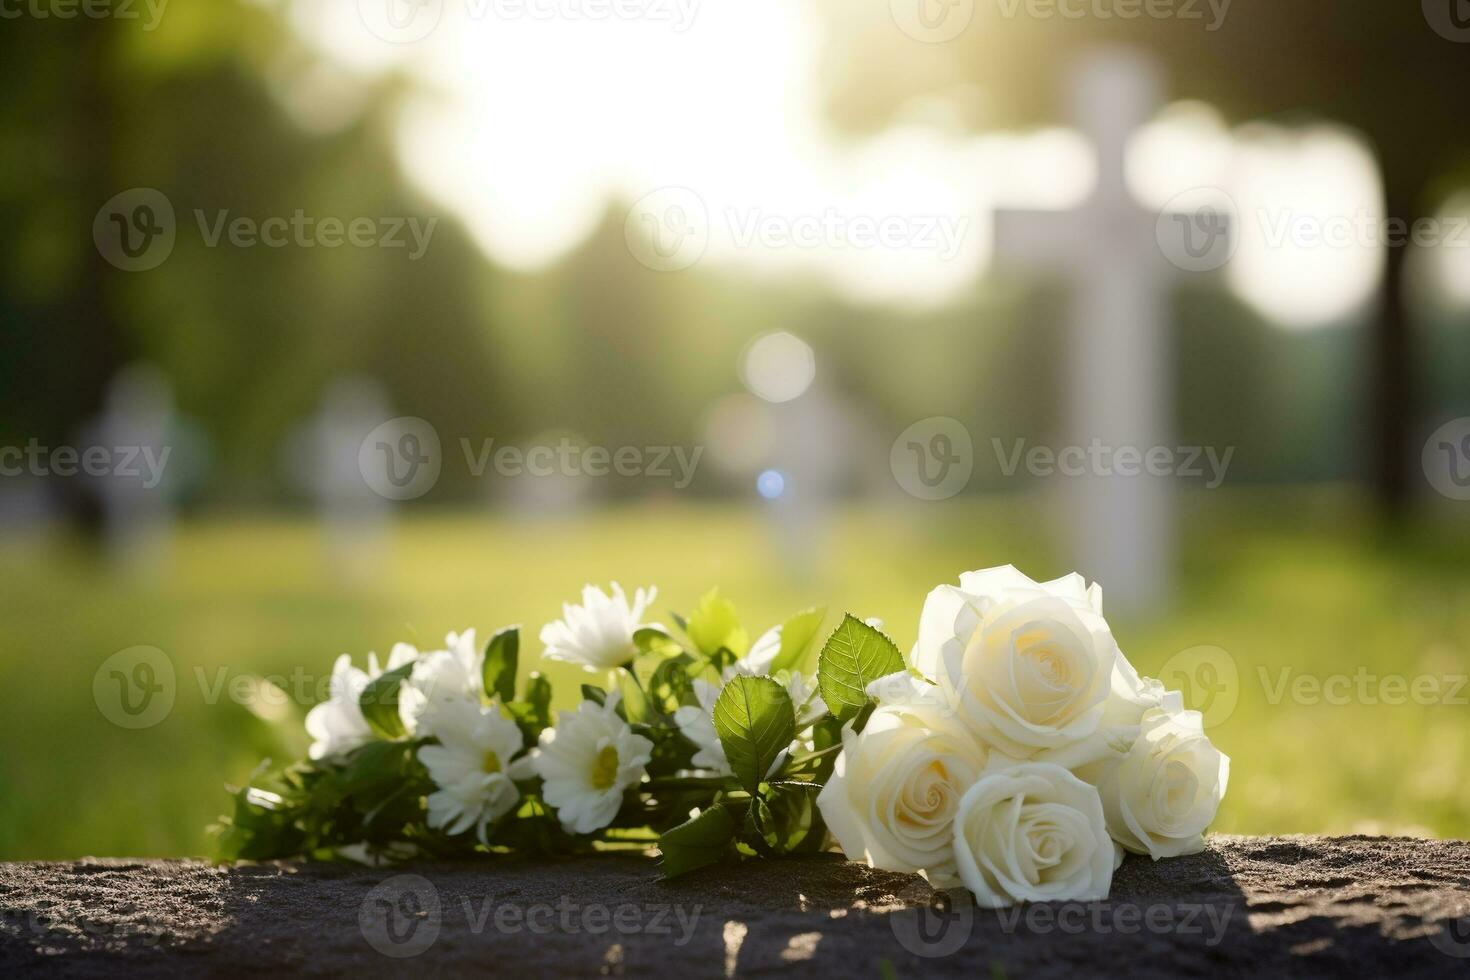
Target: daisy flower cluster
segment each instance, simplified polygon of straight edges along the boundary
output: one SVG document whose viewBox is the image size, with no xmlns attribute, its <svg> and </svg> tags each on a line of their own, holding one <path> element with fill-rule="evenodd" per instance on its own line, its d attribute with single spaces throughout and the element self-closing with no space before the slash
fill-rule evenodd
<svg viewBox="0 0 1470 980">
<path fill-rule="evenodd" d="M 714 590 L 670 626 L 647 621 L 657 590 L 590 586 L 537 634 L 543 661 L 580 668 L 586 681 L 553 719 L 553 684 L 538 670 L 520 670 L 521 628 L 505 627 L 481 643 L 474 629 L 449 634 L 436 650 L 396 644 L 384 661 L 369 653 L 362 668 L 344 654 L 334 664 L 329 695 L 306 714 L 307 758 L 281 770 L 260 769 L 219 825 L 224 858 L 338 857 L 377 863 L 501 853 L 563 853 L 657 847 L 670 877 L 711 863 L 840 849 L 876 867 L 922 873 L 941 885 L 964 884 L 987 906 L 1030 900 L 1105 897 L 1115 863 L 1125 849 L 1157 858 L 1198 851 L 1224 791 L 1229 766 L 1178 695 L 1137 674 L 1118 648 L 1102 615 L 1100 591 L 1077 576 L 1040 584 L 1007 567 L 974 572 L 929 594 L 916 643 L 907 661 L 877 622 L 847 615 L 827 634 L 825 609 L 806 609 L 751 639 L 730 602 Z"/>
</svg>

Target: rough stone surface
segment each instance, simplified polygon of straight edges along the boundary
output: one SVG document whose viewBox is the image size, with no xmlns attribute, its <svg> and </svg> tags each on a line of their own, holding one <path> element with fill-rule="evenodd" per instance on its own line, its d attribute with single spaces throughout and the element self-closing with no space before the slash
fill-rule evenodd
<svg viewBox="0 0 1470 980">
<path fill-rule="evenodd" d="M 1308 977 L 1333 975 L 1466 976 L 1470 970 L 1469 842 L 1353 837 L 1216 838 L 1202 855 L 1159 862 L 1130 857 L 1117 873 L 1107 903 L 1031 906 L 1002 913 L 944 902 L 919 878 L 867 869 L 832 856 L 711 869 L 666 883 L 651 859 L 615 855 L 550 863 L 494 858 L 479 864 L 380 870 L 329 864 L 213 866 L 199 862 L 103 860 L 0 865 L 0 975 L 233 975 L 259 973 L 431 975 L 494 972 L 526 977 L 655 974 L 677 979 L 779 973 L 800 976 L 986 977 L 1239 975 Z"/>
</svg>

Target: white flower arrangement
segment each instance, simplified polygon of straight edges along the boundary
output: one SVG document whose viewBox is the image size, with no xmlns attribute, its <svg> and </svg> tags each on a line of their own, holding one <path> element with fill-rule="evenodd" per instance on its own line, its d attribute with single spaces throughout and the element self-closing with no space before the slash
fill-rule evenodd
<svg viewBox="0 0 1470 980">
<path fill-rule="evenodd" d="M 729 602 L 711 591 L 675 632 L 643 621 L 657 591 L 590 587 L 539 633 L 546 657 L 606 673 L 607 685 L 583 684 L 579 706 L 552 721 L 550 683 L 534 670 L 517 686 L 520 628 L 502 629 L 481 649 L 472 630 L 448 636 L 443 649 L 425 652 L 399 643 L 381 668 L 373 654 L 362 671 L 344 654 L 334 665 L 330 697 L 308 713 L 309 758 L 237 792 L 234 812 L 222 821 L 221 851 L 226 858 L 328 857 L 385 862 L 497 853 L 561 853 L 657 845 L 669 877 L 712 863 L 821 851 L 835 842 L 848 857 L 882 869 L 923 874 L 938 887 L 964 886 L 987 908 L 1027 901 L 1103 899 L 1124 850 L 1158 859 L 1200 851 L 1226 788 L 1229 765 L 1178 694 L 1135 672 L 1102 615 L 1101 590 L 1075 575 L 1042 584 L 1007 566 L 967 574 L 929 594 L 908 663 L 877 622 L 848 616 L 819 644 L 825 609 L 803 611 L 750 643 Z"/>
</svg>

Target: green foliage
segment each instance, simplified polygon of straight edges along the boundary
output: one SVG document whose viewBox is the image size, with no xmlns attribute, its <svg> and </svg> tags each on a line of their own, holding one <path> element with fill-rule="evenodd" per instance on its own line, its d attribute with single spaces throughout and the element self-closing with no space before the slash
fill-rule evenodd
<svg viewBox="0 0 1470 980">
<path fill-rule="evenodd" d="M 879 630 L 848 614 L 829 638 L 820 655 L 818 671 L 819 689 L 832 715 L 840 721 L 846 721 L 856 716 L 870 700 L 865 689 L 874 680 L 905 669 L 904 658 L 894 643 Z"/>
<path fill-rule="evenodd" d="M 795 735 L 795 716 L 790 697 L 783 686 L 769 677 L 736 676 L 725 685 L 714 707 L 713 720 L 731 770 L 743 788 L 754 795 L 762 781 L 766 780 L 780 753 L 787 749 Z"/>
<path fill-rule="evenodd" d="M 511 717 L 521 729 L 527 746 L 536 745 L 542 731 L 551 725 L 551 702 L 553 694 L 552 686 L 546 678 L 538 672 L 532 672 L 528 677 L 523 698 L 504 705 Z"/>
<path fill-rule="evenodd" d="M 688 618 L 685 630 L 698 651 L 707 657 L 716 658 L 724 650 L 738 657 L 748 651 L 749 641 L 746 631 L 741 627 L 733 603 L 720 596 L 718 589 L 713 589 L 703 596 L 693 614 Z"/>
<path fill-rule="evenodd" d="M 518 665 L 519 626 L 512 626 L 497 632 L 490 640 L 486 647 L 482 671 L 483 677 L 483 689 L 486 697 L 496 697 L 503 704 L 507 704 L 515 699 L 515 683 Z"/>
<path fill-rule="evenodd" d="M 734 853 L 735 840 L 742 819 L 741 806 L 723 803 L 711 806 L 686 822 L 662 834 L 659 839 L 659 848 L 662 855 L 662 868 L 665 876 L 672 878 L 726 859 Z"/>
<path fill-rule="evenodd" d="M 815 607 L 799 613 L 786 620 L 782 626 L 779 652 L 771 667 L 772 674 L 785 670 L 804 671 L 826 613 L 826 607 Z"/>
<path fill-rule="evenodd" d="M 400 738 L 406 733 L 398 711 L 400 685 L 412 672 L 413 664 L 406 664 L 396 669 L 385 673 L 369 683 L 363 690 L 359 698 L 359 705 L 369 726 L 379 737 L 391 739 Z"/>
</svg>

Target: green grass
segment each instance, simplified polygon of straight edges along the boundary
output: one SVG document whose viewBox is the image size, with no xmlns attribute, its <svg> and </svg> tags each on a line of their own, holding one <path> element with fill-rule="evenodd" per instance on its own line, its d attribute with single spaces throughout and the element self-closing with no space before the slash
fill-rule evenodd
<svg viewBox="0 0 1470 980">
<path fill-rule="evenodd" d="M 0 859 L 208 854 L 206 826 L 226 807 L 225 783 L 243 781 L 263 756 L 286 760 L 304 751 L 300 705 L 258 710 L 206 694 L 222 680 L 265 675 L 324 677 L 338 652 L 386 651 L 396 639 L 434 645 L 447 630 L 523 622 L 531 637 L 585 581 L 660 585 L 659 616 L 688 608 L 713 584 L 733 598 L 753 633 L 809 604 L 829 604 L 829 630 L 842 610 L 881 617 L 902 648 L 910 645 L 925 592 L 967 569 L 1011 561 L 1037 577 L 1063 573 L 1044 538 L 1050 511 L 1008 499 L 890 510 L 868 506 L 835 515 L 821 558 L 802 581 L 783 572 L 770 529 L 755 511 L 728 506 L 639 505 L 554 523 L 460 514 L 417 516 L 399 523 L 385 555 L 346 577 L 325 563 L 317 530 L 308 520 L 237 518 L 193 521 L 179 532 L 168 574 L 150 585 L 101 569 L 86 550 L 64 540 L 12 540 L 0 549 L 0 672 L 5 734 L 0 762 Z M 1269 699 L 1283 668 L 1321 678 L 1357 672 L 1450 678 L 1470 669 L 1470 529 L 1456 523 L 1387 547 L 1375 541 L 1352 500 L 1334 493 L 1252 492 L 1205 495 L 1188 502 L 1181 600 L 1169 616 L 1150 622 L 1113 619 L 1120 644 L 1144 673 L 1157 673 L 1180 651 L 1204 645 L 1227 651 L 1212 658 L 1227 682 L 1234 667 L 1236 708 L 1210 733 L 1233 759 L 1232 782 L 1216 829 L 1242 833 L 1390 831 L 1462 836 L 1470 822 L 1470 706 L 1308 703 Z M 92 677 L 109 654 L 141 643 L 167 651 L 179 679 L 173 712 L 155 727 L 129 732 L 106 721 L 93 700 Z M 580 674 L 551 669 L 565 700 Z"/>
</svg>

